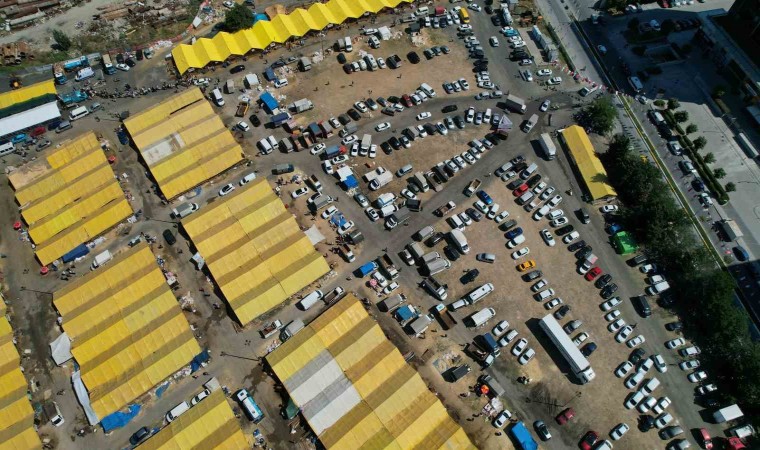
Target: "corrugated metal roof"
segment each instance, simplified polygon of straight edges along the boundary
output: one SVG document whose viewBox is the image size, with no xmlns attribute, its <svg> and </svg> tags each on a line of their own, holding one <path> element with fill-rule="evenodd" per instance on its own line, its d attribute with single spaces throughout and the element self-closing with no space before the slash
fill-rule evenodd
<svg viewBox="0 0 760 450">
<path fill-rule="evenodd" d="M 124 121 L 125 126 L 165 197 L 171 199 L 216 176 L 243 160 L 243 150 L 203 96 L 199 88 L 195 88 L 178 94 L 141 113 L 131 117 Z"/>
<path fill-rule="evenodd" d="M 143 243 L 114 258 L 106 265 L 88 274 L 54 293 L 54 304 L 62 317 L 63 327 L 72 341 L 72 353 L 82 371 L 82 379 L 89 393 L 92 406 L 98 417 L 102 418 L 120 409 L 187 364 L 201 351 L 148 245 Z"/>
<path fill-rule="evenodd" d="M 54 82 L 53 79 L 37 83 L 18 89 L 3 93 L 0 93 L 0 109 L 6 108 L 15 104 L 27 101 L 41 96 L 47 94 L 57 95 Z"/>
<path fill-rule="evenodd" d="M 267 361 L 325 447 L 341 449 L 372 448 L 442 448 L 471 449 L 475 448 L 461 428 L 451 418 L 436 396 L 431 393 L 418 373 L 405 362 L 402 356 L 352 293 L 323 313 L 304 329 L 267 356 Z M 354 398 L 354 393 L 359 393 L 359 400 Z"/>
<path fill-rule="evenodd" d="M 15 189 L 16 200 L 21 207 L 21 216 L 29 227 L 29 235 L 36 246 L 35 251 L 40 262 L 46 265 L 57 259 L 78 245 L 91 240 L 114 226 L 132 214 L 132 209 L 106 158 L 94 133 L 88 132 L 74 139 L 10 175 L 9 180 Z"/>
<path fill-rule="evenodd" d="M 270 21 L 258 21 L 250 28 L 231 34 L 224 32 L 217 33 L 213 38 L 200 38 L 192 45 L 180 44 L 172 52 L 173 59 L 180 74 L 184 74 L 188 69 L 204 67 L 211 62 L 222 62 L 232 55 L 243 55 L 254 49 L 264 49 L 272 43 L 282 43 L 293 37 L 300 37 L 311 31 L 319 31 L 332 24 L 340 24 L 349 19 L 359 18 L 366 13 L 376 13 L 385 8 L 394 8 L 403 3 L 411 3 L 413 0 L 355 0 L 350 2 L 343 0 L 331 0 L 325 3 L 314 3 L 307 9 L 298 8 L 289 14 L 278 14 Z"/>
<path fill-rule="evenodd" d="M 186 449 L 240 449 L 251 448 L 251 444 L 241 430 L 238 422 L 222 390 L 218 390 L 213 392 L 205 399 L 190 409 L 139 446 L 140 450 L 154 450 L 161 449 L 165 450 Z"/>
<path fill-rule="evenodd" d="M 286 210 L 282 202 L 274 193 L 265 179 L 259 178 L 183 220 L 182 225 L 200 253 L 240 323 L 245 324 L 273 308 L 329 271 L 329 266 L 300 229 L 291 213 Z"/>
<path fill-rule="evenodd" d="M 595 152 L 592 143 L 583 128 L 577 125 L 572 125 L 561 132 L 563 138 L 588 189 L 593 200 L 609 197 L 613 197 L 617 195 L 615 190 L 607 181 L 607 174 L 605 169 Z"/>
<path fill-rule="evenodd" d="M 28 384 L 20 368 L 20 357 L 13 341 L 13 333 L 10 325 L 6 318 L 0 316 L 0 448 L 4 449 L 23 450 L 40 449 L 42 444 L 34 428 L 34 413 L 27 396 Z"/>
</svg>

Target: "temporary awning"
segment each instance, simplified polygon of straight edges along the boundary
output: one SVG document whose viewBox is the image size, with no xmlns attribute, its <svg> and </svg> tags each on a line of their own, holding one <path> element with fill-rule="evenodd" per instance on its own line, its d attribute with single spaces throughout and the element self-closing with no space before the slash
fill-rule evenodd
<svg viewBox="0 0 760 450">
<path fill-rule="evenodd" d="M 34 126 L 51 120 L 60 118 L 61 114 L 56 101 L 53 101 L 0 119 L 0 137 L 10 135 Z"/>
<path fill-rule="evenodd" d="M 592 200 L 610 199 L 617 195 L 613 187 L 609 184 L 607 174 L 605 169 L 595 152 L 592 144 L 588 136 L 581 126 L 573 125 L 564 129 L 561 133 L 561 135 L 578 170 L 587 188 Z"/>
</svg>

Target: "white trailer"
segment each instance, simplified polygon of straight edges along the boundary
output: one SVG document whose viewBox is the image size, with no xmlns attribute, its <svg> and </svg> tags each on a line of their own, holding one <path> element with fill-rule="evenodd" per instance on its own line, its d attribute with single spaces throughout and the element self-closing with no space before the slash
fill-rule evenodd
<svg viewBox="0 0 760 450">
<path fill-rule="evenodd" d="M 548 160 L 554 160 L 556 157 L 556 147 L 551 138 L 550 133 L 542 133 L 539 138 L 539 143 L 544 153 L 544 157 Z"/>
<path fill-rule="evenodd" d="M 577 347 L 571 340 L 554 317 L 550 313 L 540 320 L 540 326 L 564 357 L 572 369 L 575 376 L 584 384 L 588 383 L 595 378 L 595 374 L 590 364 Z"/>
</svg>

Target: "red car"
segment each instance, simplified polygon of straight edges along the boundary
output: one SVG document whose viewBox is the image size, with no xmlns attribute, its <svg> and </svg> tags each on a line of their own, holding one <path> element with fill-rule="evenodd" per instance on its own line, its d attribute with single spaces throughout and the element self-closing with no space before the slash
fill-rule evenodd
<svg viewBox="0 0 760 450">
<path fill-rule="evenodd" d="M 409 108 L 413 106 L 413 104 L 411 98 L 408 94 L 404 94 L 403 96 L 402 94 L 402 102 L 403 102 L 405 106 Z"/>
<path fill-rule="evenodd" d="M 711 440 L 711 437 L 706 429 L 703 428 L 699 430 L 699 438 L 701 442 L 702 447 L 708 450 L 712 449 L 713 448 L 713 444 Z"/>
<path fill-rule="evenodd" d="M 518 197 L 520 196 L 528 190 L 529 188 L 527 184 L 523 184 L 513 191 L 513 195 L 516 197 Z"/>
<path fill-rule="evenodd" d="M 586 272 L 585 278 L 588 282 L 593 280 L 602 273 L 602 270 L 598 267 L 593 267 L 587 274 Z"/>
<path fill-rule="evenodd" d="M 560 413 L 556 418 L 556 420 L 559 425 L 563 425 L 567 423 L 569 421 L 575 416 L 575 411 L 571 408 L 567 408 L 560 412 Z"/>
<path fill-rule="evenodd" d="M 588 431 L 583 437 L 579 443 L 579 447 L 583 450 L 592 450 L 594 444 L 598 441 L 599 435 L 594 431 Z"/>
</svg>

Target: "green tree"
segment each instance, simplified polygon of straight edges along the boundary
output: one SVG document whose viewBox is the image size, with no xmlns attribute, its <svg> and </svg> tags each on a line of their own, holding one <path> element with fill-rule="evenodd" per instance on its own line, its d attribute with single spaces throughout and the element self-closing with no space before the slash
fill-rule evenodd
<svg viewBox="0 0 760 450">
<path fill-rule="evenodd" d="M 659 107 L 663 107 L 666 104 L 664 100 L 660 99 L 658 99 L 653 102 L 655 106 Z"/>
<path fill-rule="evenodd" d="M 688 121 L 689 115 L 687 111 L 678 111 L 674 113 L 674 117 L 676 121 L 676 122 L 681 123 Z"/>
<path fill-rule="evenodd" d="M 605 96 L 595 100 L 584 108 L 577 117 L 578 122 L 585 128 L 589 128 L 594 132 L 601 135 L 605 135 L 612 131 L 617 114 L 615 107 L 609 97 Z"/>
<path fill-rule="evenodd" d="M 64 32 L 59 29 L 54 29 L 52 32 L 53 38 L 59 50 L 66 52 L 71 48 L 72 44 L 71 40 Z"/>
<path fill-rule="evenodd" d="M 692 142 L 694 147 L 696 150 L 700 150 L 704 148 L 707 144 L 707 140 L 704 136 L 700 136 Z"/>
<path fill-rule="evenodd" d="M 725 95 L 726 93 L 726 87 L 722 85 L 719 85 L 714 88 L 713 92 L 713 96 L 717 98 L 719 98 Z"/>
<path fill-rule="evenodd" d="M 714 170 L 713 173 L 716 179 L 721 179 L 725 177 L 726 175 L 726 173 L 724 169 L 722 168 L 718 168 Z"/>
<path fill-rule="evenodd" d="M 689 134 L 694 133 L 698 131 L 698 128 L 696 124 L 689 124 L 686 128 L 686 133 Z"/>
<path fill-rule="evenodd" d="M 640 23 L 640 21 L 639 19 L 635 17 L 628 21 L 627 28 L 630 30 L 637 30 L 638 27 Z"/>
<path fill-rule="evenodd" d="M 736 191 L 736 187 L 735 183 L 731 182 L 730 182 L 726 184 L 725 187 L 726 192 L 734 192 Z"/>
<path fill-rule="evenodd" d="M 680 103 L 678 99 L 674 98 L 670 98 L 667 102 L 668 106 L 668 109 L 673 110 L 677 109 L 680 107 Z"/>
<path fill-rule="evenodd" d="M 251 27 L 253 23 L 253 16 L 250 10 L 242 4 L 236 4 L 226 12 L 224 22 L 224 29 L 229 32 L 234 32 Z"/>
<path fill-rule="evenodd" d="M 705 163 L 710 164 L 715 162 L 716 160 L 716 159 L 713 153 L 711 152 L 705 155 L 703 159 Z"/>
</svg>

